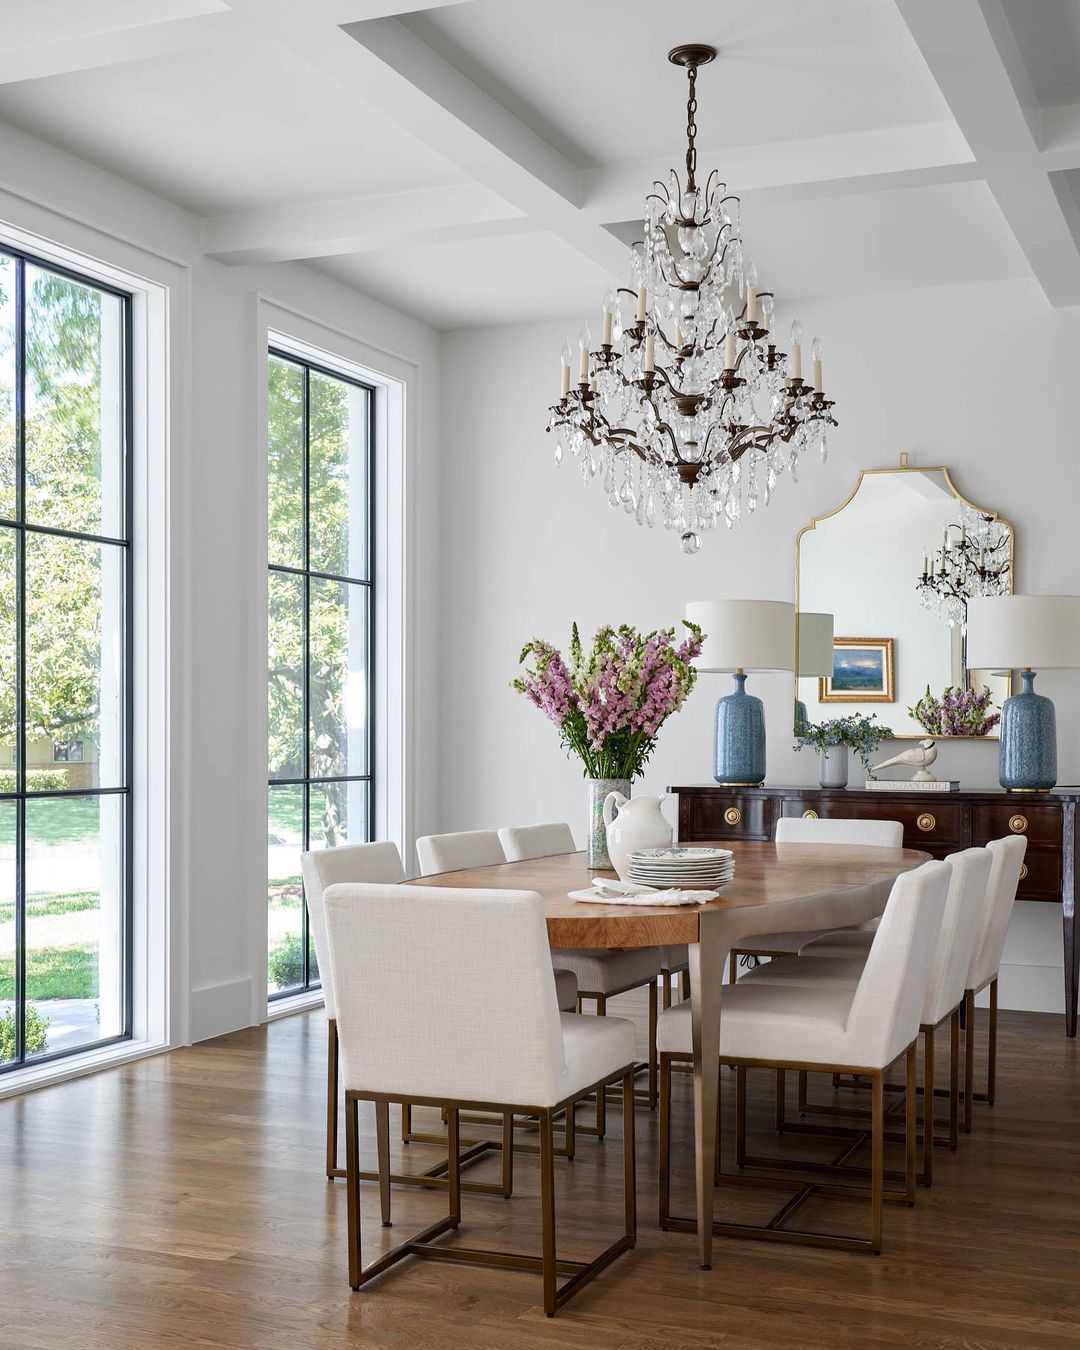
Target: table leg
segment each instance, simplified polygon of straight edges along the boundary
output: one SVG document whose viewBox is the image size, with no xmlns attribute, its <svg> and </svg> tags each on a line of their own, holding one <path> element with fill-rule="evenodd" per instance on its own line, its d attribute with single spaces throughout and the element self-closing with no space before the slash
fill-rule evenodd
<svg viewBox="0 0 1080 1350">
<path fill-rule="evenodd" d="M 689 946 L 689 966 L 692 1008 L 693 1083 L 695 1148 L 695 1189 L 699 1263 L 702 1269 L 711 1269 L 713 1234 L 712 1219 L 715 1178 L 719 1080 L 720 1011 L 723 970 L 728 953 L 720 928 L 721 913 L 704 911 L 699 914 L 699 942 Z"/>
</svg>

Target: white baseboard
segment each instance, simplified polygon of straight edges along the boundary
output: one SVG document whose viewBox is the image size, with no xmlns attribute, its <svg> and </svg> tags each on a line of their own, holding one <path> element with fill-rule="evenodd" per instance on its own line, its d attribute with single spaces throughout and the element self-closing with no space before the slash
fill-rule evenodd
<svg viewBox="0 0 1080 1350">
<path fill-rule="evenodd" d="M 251 977 L 237 979 L 195 989 L 191 991 L 189 1031 L 191 1043 L 201 1041 L 252 1025 L 253 989 Z"/>
<path fill-rule="evenodd" d="M 998 996 L 999 1008 L 1004 1009 L 1064 1014 L 1064 973 L 1062 965 L 1003 964 L 1000 969 Z M 977 1006 L 987 1006 L 989 993 L 984 991 L 977 998 Z"/>
</svg>

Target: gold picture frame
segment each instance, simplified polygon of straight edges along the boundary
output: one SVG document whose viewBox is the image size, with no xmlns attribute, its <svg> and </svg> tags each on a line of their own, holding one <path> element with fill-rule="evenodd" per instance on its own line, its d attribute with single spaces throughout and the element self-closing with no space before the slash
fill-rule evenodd
<svg viewBox="0 0 1080 1350">
<path fill-rule="evenodd" d="M 895 703 L 894 639 L 881 637 L 834 637 L 834 661 L 837 650 L 863 654 L 862 658 L 848 662 L 848 672 L 838 689 L 834 665 L 834 676 L 819 676 L 819 701 L 823 703 L 864 703 L 868 702 Z"/>
</svg>

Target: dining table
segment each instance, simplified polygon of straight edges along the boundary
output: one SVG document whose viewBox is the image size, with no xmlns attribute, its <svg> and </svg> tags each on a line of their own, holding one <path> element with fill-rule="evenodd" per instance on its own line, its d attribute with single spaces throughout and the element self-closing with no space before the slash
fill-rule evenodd
<svg viewBox="0 0 1080 1350">
<path fill-rule="evenodd" d="M 460 870 L 418 878 L 410 885 L 536 892 L 544 899 L 548 939 L 552 950 L 570 948 L 602 950 L 688 945 L 692 1032 L 696 1229 L 699 1264 L 711 1269 L 720 1072 L 720 1038 L 724 974 L 731 949 L 749 935 L 844 927 L 865 921 L 871 889 L 927 862 L 929 855 L 919 850 L 850 845 L 727 841 L 710 846 L 729 848 L 734 857 L 734 878 L 719 888 L 717 898 L 701 904 L 658 906 L 600 903 L 570 899 L 569 892 L 589 889 L 595 877 L 615 877 L 614 873 L 590 869 L 582 852 Z"/>
</svg>

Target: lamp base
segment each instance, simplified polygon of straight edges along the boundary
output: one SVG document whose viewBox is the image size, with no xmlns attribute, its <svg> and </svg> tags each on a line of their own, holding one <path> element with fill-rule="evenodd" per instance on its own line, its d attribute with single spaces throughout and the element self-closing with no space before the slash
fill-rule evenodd
<svg viewBox="0 0 1080 1350">
<path fill-rule="evenodd" d="M 1002 710 L 999 759 L 999 782 L 1009 792 L 1045 792 L 1055 785 L 1057 777 L 1056 734 L 1056 716 L 1051 699 L 1033 692 L 1034 672 L 1026 670 L 1021 672 L 1022 691 L 1005 701 Z"/>
<path fill-rule="evenodd" d="M 764 708 L 761 700 L 745 692 L 746 675 L 738 671 L 734 676 L 736 688 L 733 693 L 719 700 L 716 704 L 714 777 L 718 784 L 729 786 L 759 786 L 766 776 L 766 742 Z"/>
</svg>

